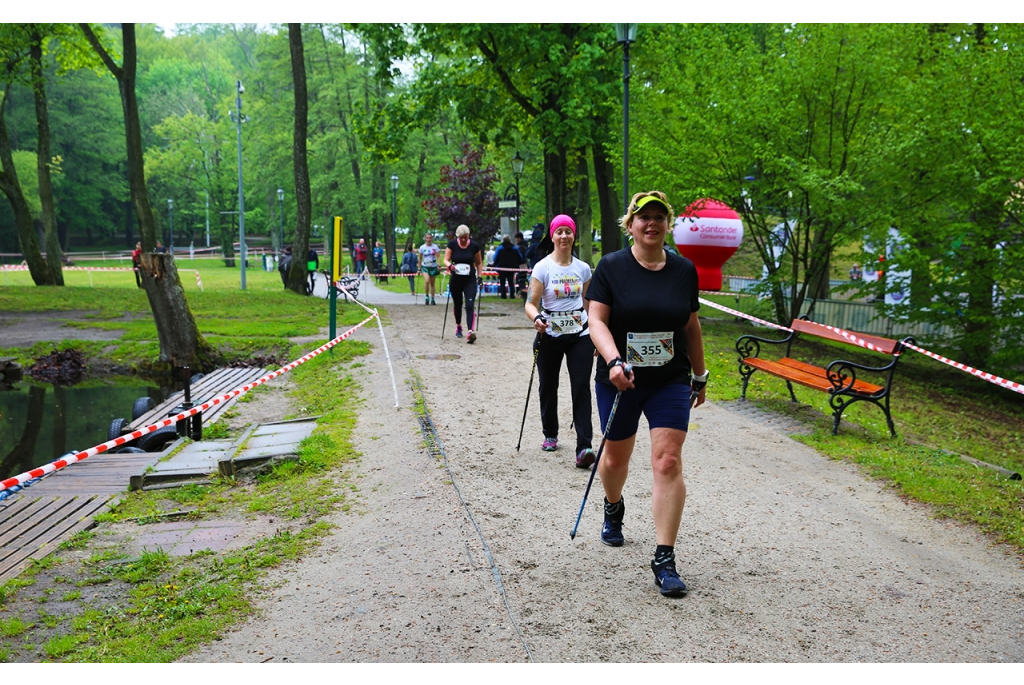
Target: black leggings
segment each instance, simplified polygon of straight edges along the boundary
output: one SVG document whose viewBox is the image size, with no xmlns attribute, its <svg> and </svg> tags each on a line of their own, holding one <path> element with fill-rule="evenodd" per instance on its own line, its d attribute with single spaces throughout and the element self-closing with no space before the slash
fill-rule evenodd
<svg viewBox="0 0 1024 685">
<path fill-rule="evenodd" d="M 469 276 L 452 275 L 450 281 L 450 288 L 454 309 L 455 324 L 460 326 L 462 322 L 461 311 L 465 297 L 465 309 L 467 317 L 467 325 L 471 330 L 475 330 L 474 305 L 477 292 L 477 283 L 475 277 Z"/>
<path fill-rule="evenodd" d="M 594 348 L 590 335 L 569 334 L 556 337 L 543 335 L 534 344 L 539 382 L 540 409 L 544 437 L 557 438 L 559 430 L 557 404 L 560 372 L 562 359 L 564 355 L 569 375 L 573 414 L 576 434 L 576 454 L 582 449 L 592 447 L 593 434 L 592 421 L 592 402 L 590 380 L 594 359 Z"/>
</svg>

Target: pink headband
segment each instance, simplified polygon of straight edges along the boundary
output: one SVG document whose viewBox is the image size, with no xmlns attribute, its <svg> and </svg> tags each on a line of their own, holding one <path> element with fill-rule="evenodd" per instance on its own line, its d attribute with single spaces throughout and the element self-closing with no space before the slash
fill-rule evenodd
<svg viewBox="0 0 1024 685">
<path fill-rule="evenodd" d="M 554 232 L 559 228 L 565 226 L 570 227 L 575 237 L 577 229 L 573 219 L 569 215 L 561 214 L 553 218 L 550 224 L 549 235 L 553 237 Z"/>
</svg>

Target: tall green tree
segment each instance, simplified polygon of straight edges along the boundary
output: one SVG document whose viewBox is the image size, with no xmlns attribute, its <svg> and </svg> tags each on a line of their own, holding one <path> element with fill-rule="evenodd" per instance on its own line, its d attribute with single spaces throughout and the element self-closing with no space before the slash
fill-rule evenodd
<svg viewBox="0 0 1024 685">
<path fill-rule="evenodd" d="M 179 278 L 173 255 L 153 253 L 156 242 L 156 230 L 145 182 L 144 162 L 138 106 L 135 89 L 137 69 L 137 56 L 134 24 L 126 23 L 121 26 L 123 60 L 121 66 L 116 63 L 107 47 L 91 25 L 82 23 L 80 27 L 91 45 L 118 83 L 122 101 L 126 138 L 128 174 L 132 200 L 135 207 L 144 251 L 142 258 L 142 280 L 156 325 L 160 346 L 160 361 L 169 363 L 174 367 L 188 366 L 193 369 L 206 369 L 212 363 L 212 349 L 199 332 Z"/>
<path fill-rule="evenodd" d="M 308 104 L 302 25 L 298 23 L 289 23 L 288 28 L 288 36 L 291 58 L 294 93 L 294 119 L 292 152 L 297 212 L 295 229 L 294 256 L 288 276 L 288 288 L 300 294 L 304 294 L 308 276 L 306 256 L 308 252 L 311 221 L 311 204 L 309 172 L 307 158 Z"/>
<path fill-rule="evenodd" d="M 1020 368 L 1015 341 L 1024 336 L 1024 282 L 1019 275 L 1024 264 L 1024 228 L 1020 219 L 1024 206 L 1024 120 L 1014 114 L 1024 101 L 1024 29 L 1017 24 L 977 24 L 918 26 L 917 78 L 906 85 L 907 116 L 899 122 L 903 145 L 902 154 L 889 175 L 902 193 L 894 204 L 894 223 L 908 244 L 888 265 L 890 270 L 911 272 L 910 306 L 894 311 L 915 320 L 948 325 L 955 331 L 951 345 L 958 359 L 976 367 Z"/>
<path fill-rule="evenodd" d="M 534 137 L 540 142 L 544 163 L 545 212 L 548 218 L 560 213 L 580 214 L 578 186 L 587 167 L 575 161 L 592 153 L 595 169 L 594 185 L 599 201 L 604 250 L 617 249 L 622 236 L 615 228 L 617 209 L 606 150 L 613 139 L 611 122 L 616 120 L 621 81 L 616 68 L 616 47 L 611 24 L 417 24 L 416 31 L 421 48 L 431 56 L 421 67 L 418 80 L 421 96 L 441 102 L 455 101 L 458 114 L 484 142 L 492 138 L 500 145 L 510 145 L 518 137 Z M 589 232 L 592 227 L 580 225 L 580 230 Z"/>
<path fill-rule="evenodd" d="M 0 103 L 0 188 L 7 197 L 13 209 L 21 250 L 35 285 L 55 285 L 56 281 L 53 273 L 42 256 L 36 235 L 32 214 L 18 175 L 10 142 L 11 137 L 6 121 L 7 104 L 13 83 L 18 80 L 29 53 L 29 45 L 18 25 L 5 24 L 0 29 L 0 56 L 4 61 L 4 91 Z"/>
<path fill-rule="evenodd" d="M 638 166 L 634 176 L 640 186 L 663 188 L 679 206 L 707 196 L 727 203 L 743 216 L 747 240 L 753 240 L 767 270 L 777 319 L 786 322 L 798 315 L 805 300 L 827 297 L 830 262 L 836 248 L 860 240 L 866 230 L 886 230 L 890 224 L 889 185 L 884 171 L 900 145 L 892 122 L 902 114 L 902 99 L 892 96 L 913 70 L 913 31 L 903 25 L 756 25 L 663 25 L 647 27 L 647 38 L 638 44 L 635 78 L 645 85 L 637 90 L 633 158 Z M 785 236 L 785 260 L 777 264 L 772 251 L 778 232 Z"/>
</svg>

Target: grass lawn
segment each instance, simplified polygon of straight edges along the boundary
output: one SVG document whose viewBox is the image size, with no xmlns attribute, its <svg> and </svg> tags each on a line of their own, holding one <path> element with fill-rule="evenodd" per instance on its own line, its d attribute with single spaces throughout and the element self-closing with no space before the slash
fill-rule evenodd
<svg viewBox="0 0 1024 685">
<path fill-rule="evenodd" d="M 198 268 L 205 290 L 199 290 L 191 273 L 181 272 L 182 283 L 201 333 L 221 354 L 224 360 L 259 357 L 280 362 L 290 361 L 291 337 L 317 335 L 328 322 L 328 304 L 326 300 L 300 296 L 284 290 L 278 273 L 247 268 L 247 290 L 240 290 L 239 269 L 224 267 L 221 260 L 177 260 L 179 269 Z M 121 339 L 112 343 L 70 342 L 59 344 L 59 348 L 76 347 L 89 356 L 121 367 L 144 369 L 156 363 L 159 353 L 156 330 L 144 291 L 135 286 L 134 275 L 131 271 L 92 272 L 92 286 L 87 272 L 66 271 L 64 288 L 43 288 L 32 286 L 28 272 L 5 273 L 12 285 L 0 285 L 0 310 L 7 312 L 34 311 L 91 311 L 86 321 L 69 322 L 71 326 L 123 330 Z M 0 348 L 0 356 L 11 356 L 26 364 L 53 349 L 54 343 L 43 342 L 28 348 Z M 362 309 L 339 302 L 338 331 L 365 318 Z M 106 264 L 111 267 L 117 260 L 107 260 Z"/>
</svg>

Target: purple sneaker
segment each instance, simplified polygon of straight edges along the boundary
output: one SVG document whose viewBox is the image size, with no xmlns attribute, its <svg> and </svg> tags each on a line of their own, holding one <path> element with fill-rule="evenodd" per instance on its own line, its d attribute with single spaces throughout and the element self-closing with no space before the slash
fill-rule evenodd
<svg viewBox="0 0 1024 685">
<path fill-rule="evenodd" d="M 555 451 L 557 448 L 557 438 L 547 438 L 547 436 L 542 444 L 541 450 L 546 451 Z"/>
<path fill-rule="evenodd" d="M 596 457 L 594 451 L 590 448 L 583 448 L 576 456 L 576 468 L 586 469 L 591 467 L 595 463 Z"/>
</svg>

